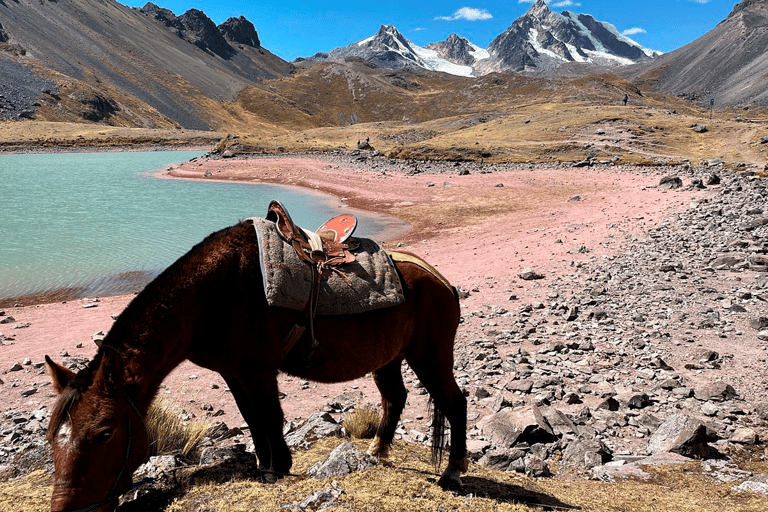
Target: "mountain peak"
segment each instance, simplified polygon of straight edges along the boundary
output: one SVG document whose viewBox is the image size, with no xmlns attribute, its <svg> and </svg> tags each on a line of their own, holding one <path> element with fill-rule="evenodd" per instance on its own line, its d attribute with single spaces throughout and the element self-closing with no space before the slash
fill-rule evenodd
<svg viewBox="0 0 768 512">
<path fill-rule="evenodd" d="M 472 76 L 472 67 L 444 57 L 434 48 L 423 48 L 408 40 L 392 25 L 381 25 L 375 35 L 344 47 L 336 48 L 327 53 L 317 53 L 310 60 L 322 61 L 361 60 L 368 64 L 390 69 L 417 68 L 448 73 L 463 76 Z M 476 46 L 470 45 L 474 49 L 479 50 Z"/>
<path fill-rule="evenodd" d="M 394 35 L 402 37 L 402 35 L 394 25 L 389 24 L 385 25 L 381 25 L 376 35 Z"/>
<path fill-rule="evenodd" d="M 219 31 L 228 39 L 237 43 L 256 48 L 260 48 L 260 40 L 253 24 L 243 16 L 238 17 L 240 18 L 231 17 L 218 26 Z"/>
<path fill-rule="evenodd" d="M 485 71 L 494 70 L 530 71 L 540 69 L 552 68 L 568 62 L 587 63 L 612 66 L 630 64 L 648 59 L 655 53 L 621 35 L 611 24 L 597 21 L 589 15 L 575 14 L 568 11 L 557 13 L 551 11 L 544 0 L 537 0 L 525 14 L 513 22 L 506 31 L 494 39 L 488 49 L 493 60 L 483 64 Z"/>
<path fill-rule="evenodd" d="M 478 61 L 488 57 L 487 52 L 473 44 L 465 38 L 454 33 L 447 37 L 445 41 L 427 44 L 426 48 L 437 52 L 438 56 L 452 63 L 462 66 L 472 66 Z"/>
<path fill-rule="evenodd" d="M 403 51 L 412 51 L 409 41 L 392 25 L 381 25 L 376 35 L 375 36 L 364 41 L 369 45 L 374 45 L 382 47 L 386 49 L 398 52 Z"/>
<path fill-rule="evenodd" d="M 547 4 L 545 0 L 537 0 L 530 8 L 525 14 L 539 18 L 543 18 L 552 13 Z"/>
</svg>

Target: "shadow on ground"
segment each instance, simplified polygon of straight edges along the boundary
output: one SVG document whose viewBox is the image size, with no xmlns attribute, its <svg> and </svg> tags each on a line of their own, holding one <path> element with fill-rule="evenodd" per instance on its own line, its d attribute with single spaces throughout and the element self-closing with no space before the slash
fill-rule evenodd
<svg viewBox="0 0 768 512">
<path fill-rule="evenodd" d="M 534 507 L 540 507 L 544 510 L 580 510 L 580 507 L 567 504 L 553 496 L 532 490 L 516 485 L 498 482 L 485 478 L 480 477 L 464 476 L 462 479 L 463 487 L 460 494 L 471 495 L 475 497 L 490 499 L 502 503 L 516 503 Z"/>
</svg>

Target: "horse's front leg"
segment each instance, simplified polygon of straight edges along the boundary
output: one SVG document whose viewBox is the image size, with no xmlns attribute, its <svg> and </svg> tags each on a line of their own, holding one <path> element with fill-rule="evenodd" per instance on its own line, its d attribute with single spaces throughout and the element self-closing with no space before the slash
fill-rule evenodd
<svg viewBox="0 0 768 512">
<path fill-rule="evenodd" d="M 276 371 L 242 375 L 235 378 L 230 377 L 225 379 L 232 392 L 242 416 L 249 426 L 260 468 L 264 473 L 268 481 L 274 481 L 289 474 L 292 463 L 292 456 L 282 434 L 284 417 L 278 394 L 277 375 Z"/>
<path fill-rule="evenodd" d="M 249 395 L 245 388 L 240 384 L 239 380 L 233 377 L 225 377 L 225 380 L 234 398 L 239 410 L 245 421 L 249 426 L 254 444 L 254 448 L 255 454 L 258 460 L 260 470 L 268 470 L 271 462 L 271 451 L 269 443 L 266 436 L 251 426 L 256 424 L 258 419 L 254 413 L 255 408 Z"/>
</svg>

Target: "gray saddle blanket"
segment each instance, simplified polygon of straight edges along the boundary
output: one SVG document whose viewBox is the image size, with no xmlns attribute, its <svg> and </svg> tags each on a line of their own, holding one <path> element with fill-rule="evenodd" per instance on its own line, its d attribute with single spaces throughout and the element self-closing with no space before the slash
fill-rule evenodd
<svg viewBox="0 0 768 512">
<path fill-rule="evenodd" d="M 323 273 L 317 304 L 317 315 L 331 315 L 354 314 L 397 305 L 405 301 L 399 276 L 389 255 L 374 241 L 364 238 L 354 238 L 360 244 L 352 252 L 356 258 L 353 262 L 338 266 L 327 267 Z M 264 289 L 268 305 L 303 311 L 309 301 L 312 284 L 312 269 L 308 263 L 299 259 L 294 248 L 282 240 L 273 221 L 256 217 L 252 219 L 257 234 Z"/>
</svg>

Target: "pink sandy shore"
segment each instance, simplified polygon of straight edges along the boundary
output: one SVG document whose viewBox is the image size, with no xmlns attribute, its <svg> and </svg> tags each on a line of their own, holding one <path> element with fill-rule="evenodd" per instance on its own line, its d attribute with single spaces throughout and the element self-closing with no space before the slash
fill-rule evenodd
<svg viewBox="0 0 768 512">
<path fill-rule="evenodd" d="M 543 299 L 548 279 L 566 276 L 579 261 L 610 256 L 620 250 L 624 238 L 638 234 L 666 217 L 672 211 L 686 207 L 697 193 L 658 190 L 659 175 L 624 169 L 529 169 L 526 165 L 514 170 L 470 175 L 426 174 L 408 175 L 337 164 L 317 158 L 276 157 L 239 160 L 195 160 L 167 172 L 170 177 L 203 179 L 207 171 L 216 180 L 236 180 L 298 186 L 329 194 L 348 206 L 395 217 L 403 209 L 426 212 L 423 218 L 409 214 L 415 229 L 386 244 L 408 249 L 427 259 L 454 284 L 472 291 L 461 307 L 470 312 L 489 304 L 513 309 L 522 303 Z M 95 352 L 92 334 L 110 329 L 113 315 L 118 315 L 133 297 L 128 295 L 5 308 L 5 317 L 12 316 L 16 322 L 0 325 L 0 371 L 9 370 L 14 363 L 41 362 L 46 354 L 60 361 L 63 353 L 89 359 Z M 243 422 L 222 378 L 209 371 L 185 362 L 167 377 L 159 394 L 174 398 L 183 408 L 199 417 L 206 417 L 203 407 L 224 413 L 214 419 L 236 427 Z M 363 402 L 378 403 L 378 394 L 371 378 L 333 385 L 306 383 L 289 376 L 279 377 L 286 419 L 305 417 L 321 408 L 329 398 L 353 389 L 363 393 Z M 0 392 L 5 409 L 30 410 L 53 403 L 53 395 L 43 368 L 22 364 L 23 370 L 0 373 Z M 404 416 L 427 429 L 425 401 L 412 393 Z M 540 281 L 521 281 L 516 275 L 528 267 L 548 277 Z M 21 392 L 37 386 L 37 393 L 24 397 Z"/>
</svg>

